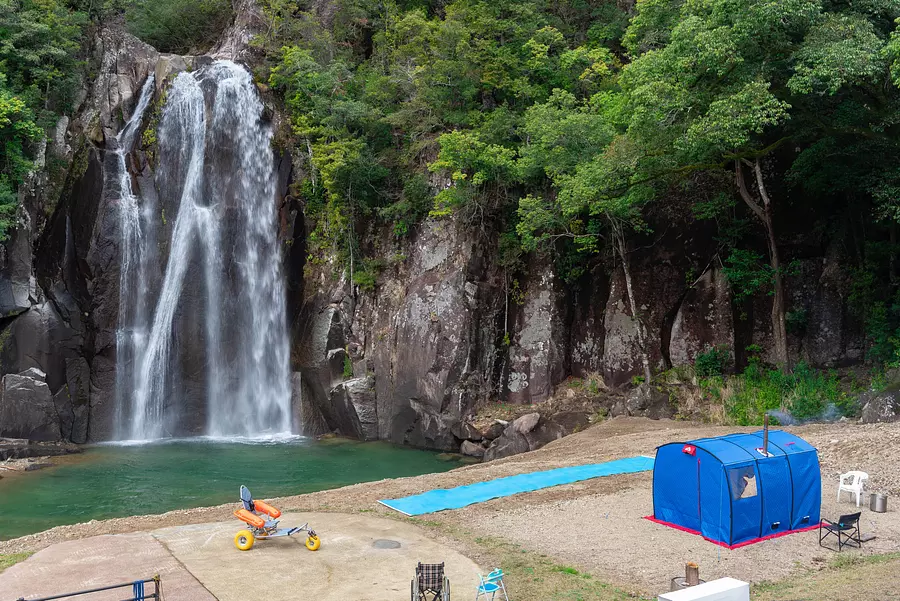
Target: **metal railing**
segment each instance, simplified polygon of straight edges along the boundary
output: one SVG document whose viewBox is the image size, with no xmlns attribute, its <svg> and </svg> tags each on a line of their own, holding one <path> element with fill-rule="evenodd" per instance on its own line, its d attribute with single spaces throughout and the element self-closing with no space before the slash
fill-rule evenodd
<svg viewBox="0 0 900 601">
<path fill-rule="evenodd" d="M 161 601 L 161 595 L 160 578 L 158 574 L 151 578 L 80 591 L 33 599 L 27 599 L 21 597 L 15 601 L 49 601 L 122 588 L 132 588 L 132 596 L 121 601 L 148 601 L 150 600 Z M 152 584 L 153 592 L 145 592 L 145 585 Z"/>
</svg>

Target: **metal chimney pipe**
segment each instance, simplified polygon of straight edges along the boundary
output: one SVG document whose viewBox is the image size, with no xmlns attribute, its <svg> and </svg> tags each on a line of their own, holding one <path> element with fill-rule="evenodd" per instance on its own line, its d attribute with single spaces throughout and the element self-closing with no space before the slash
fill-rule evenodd
<svg viewBox="0 0 900 601">
<path fill-rule="evenodd" d="M 764 417 L 764 423 L 763 446 L 763 453 L 764 457 L 768 457 L 768 444 L 769 422 L 769 416 L 767 413 Z"/>
</svg>

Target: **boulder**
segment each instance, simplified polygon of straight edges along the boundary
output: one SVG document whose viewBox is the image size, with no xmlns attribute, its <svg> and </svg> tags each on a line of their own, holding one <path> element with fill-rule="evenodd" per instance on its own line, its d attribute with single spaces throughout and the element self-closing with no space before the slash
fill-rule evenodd
<svg viewBox="0 0 900 601">
<path fill-rule="evenodd" d="M 865 393 L 860 397 L 859 401 L 862 408 L 861 413 L 861 423 L 893 422 L 900 420 L 900 385 L 893 385 L 887 389 L 879 392 L 870 391 Z"/>
<path fill-rule="evenodd" d="M 485 462 L 526 452 L 530 450 L 530 445 L 528 439 L 523 435 L 515 431 L 511 428 L 507 428 L 503 435 L 493 441 L 486 451 L 484 457 Z"/>
<path fill-rule="evenodd" d="M 6 374 L 2 379 L 0 386 L 0 436 L 41 441 L 57 441 L 62 439 L 59 418 L 49 388 L 45 382 L 23 374 Z"/>
<path fill-rule="evenodd" d="M 356 378 L 342 382 L 332 389 L 329 396 L 329 423 L 337 424 L 336 428 L 339 432 L 356 437 L 361 440 L 374 440 L 378 438 L 378 426 L 377 409 L 375 401 L 375 383 L 373 375 L 360 378 Z M 454 441 L 453 450 L 456 450 L 457 446 Z"/>
<path fill-rule="evenodd" d="M 483 458 L 486 451 L 484 447 L 479 444 L 472 442 L 468 440 L 464 440 L 460 447 L 460 453 L 464 455 L 479 458 Z"/>
<path fill-rule="evenodd" d="M 496 420 L 481 431 L 481 435 L 484 440 L 490 441 L 500 437 L 508 425 L 508 423 L 502 420 Z"/>
<path fill-rule="evenodd" d="M 351 405 L 358 421 L 362 440 L 376 440 L 378 436 L 378 422 L 375 392 L 375 380 L 372 375 L 360 378 L 354 378 L 343 383 L 347 398 Z"/>
<path fill-rule="evenodd" d="M 547 420 L 559 426 L 563 432 L 567 435 L 578 432 L 589 426 L 590 422 L 590 413 L 582 411 L 566 411 L 555 414 Z"/>
<path fill-rule="evenodd" d="M 532 431 L 537 425 L 542 416 L 538 413 L 535 412 L 523 415 L 512 422 L 511 427 L 513 431 L 523 435 Z"/>
<path fill-rule="evenodd" d="M 452 431 L 453 435 L 459 439 L 477 442 L 481 441 L 483 438 L 482 432 L 477 429 L 471 422 L 465 421 L 455 425 Z"/>
<path fill-rule="evenodd" d="M 541 418 L 534 428 L 524 435 L 529 445 L 529 450 L 535 450 L 554 440 L 560 439 L 568 434 L 560 424 L 543 418 Z"/>
<path fill-rule="evenodd" d="M 33 367 L 19 373 L 19 375 L 31 378 L 41 382 L 46 382 L 46 373 L 37 368 Z"/>
<path fill-rule="evenodd" d="M 675 413 L 675 408 L 672 404 L 667 393 L 650 384 L 642 384 L 631 391 L 627 396 L 624 402 L 625 414 L 631 416 L 647 417 L 654 419 L 672 418 Z"/>
</svg>

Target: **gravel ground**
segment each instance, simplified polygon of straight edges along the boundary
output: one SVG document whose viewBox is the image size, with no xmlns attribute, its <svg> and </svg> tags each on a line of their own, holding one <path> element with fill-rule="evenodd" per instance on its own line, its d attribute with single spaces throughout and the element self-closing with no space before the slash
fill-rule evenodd
<svg viewBox="0 0 900 601">
<path fill-rule="evenodd" d="M 505 498 L 454 511 L 443 512 L 421 517 L 457 528 L 495 535 L 612 581 L 639 585 L 654 592 L 683 570 L 684 561 L 699 561 L 703 578 L 726 574 L 755 581 L 781 578 L 830 560 L 834 554 L 818 546 L 815 532 L 796 534 L 729 552 L 699 538 L 640 519 L 651 512 L 649 473 L 607 477 Z M 445 473 L 380 481 L 274 500 L 275 504 L 290 511 L 364 511 L 403 519 L 376 502 L 380 499 L 392 498 L 527 472 L 601 461 L 641 454 L 651 455 L 660 444 L 759 428 L 735 428 L 633 418 L 616 418 L 552 443 L 536 451 L 485 464 L 462 467 Z M 900 495 L 900 424 L 863 425 L 841 423 L 786 427 L 819 448 L 823 482 L 823 516 L 835 517 L 854 508 L 851 502 L 835 503 L 837 474 L 857 468 L 871 474 L 870 489 L 892 495 L 887 514 L 874 514 L 863 508 L 863 533 L 876 533 L 877 539 L 864 545 L 864 554 L 900 550 L 900 521 L 895 518 Z M 138 516 L 56 528 L 0 544 L 0 553 L 37 550 L 59 541 L 99 534 L 148 530 L 168 526 L 230 519 L 233 504 L 216 507 L 176 511 L 156 516 Z"/>
</svg>

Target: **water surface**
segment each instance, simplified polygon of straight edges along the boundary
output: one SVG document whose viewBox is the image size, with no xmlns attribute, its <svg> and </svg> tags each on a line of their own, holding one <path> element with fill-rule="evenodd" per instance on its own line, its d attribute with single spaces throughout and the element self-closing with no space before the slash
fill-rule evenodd
<svg viewBox="0 0 900 601">
<path fill-rule="evenodd" d="M 368 481 L 446 471 L 459 464 L 440 458 L 437 453 L 394 446 L 386 443 L 361 443 L 343 440 L 318 441 L 298 437 L 288 442 L 225 442 L 209 440 L 176 441 L 134 446 L 97 446 L 59 466 L 0 480 L 0 541 L 58 526 L 106 518 L 159 513 L 175 509 L 199 507 L 239 501 L 239 486 L 244 483 L 259 499 L 311 492 Z"/>
</svg>

